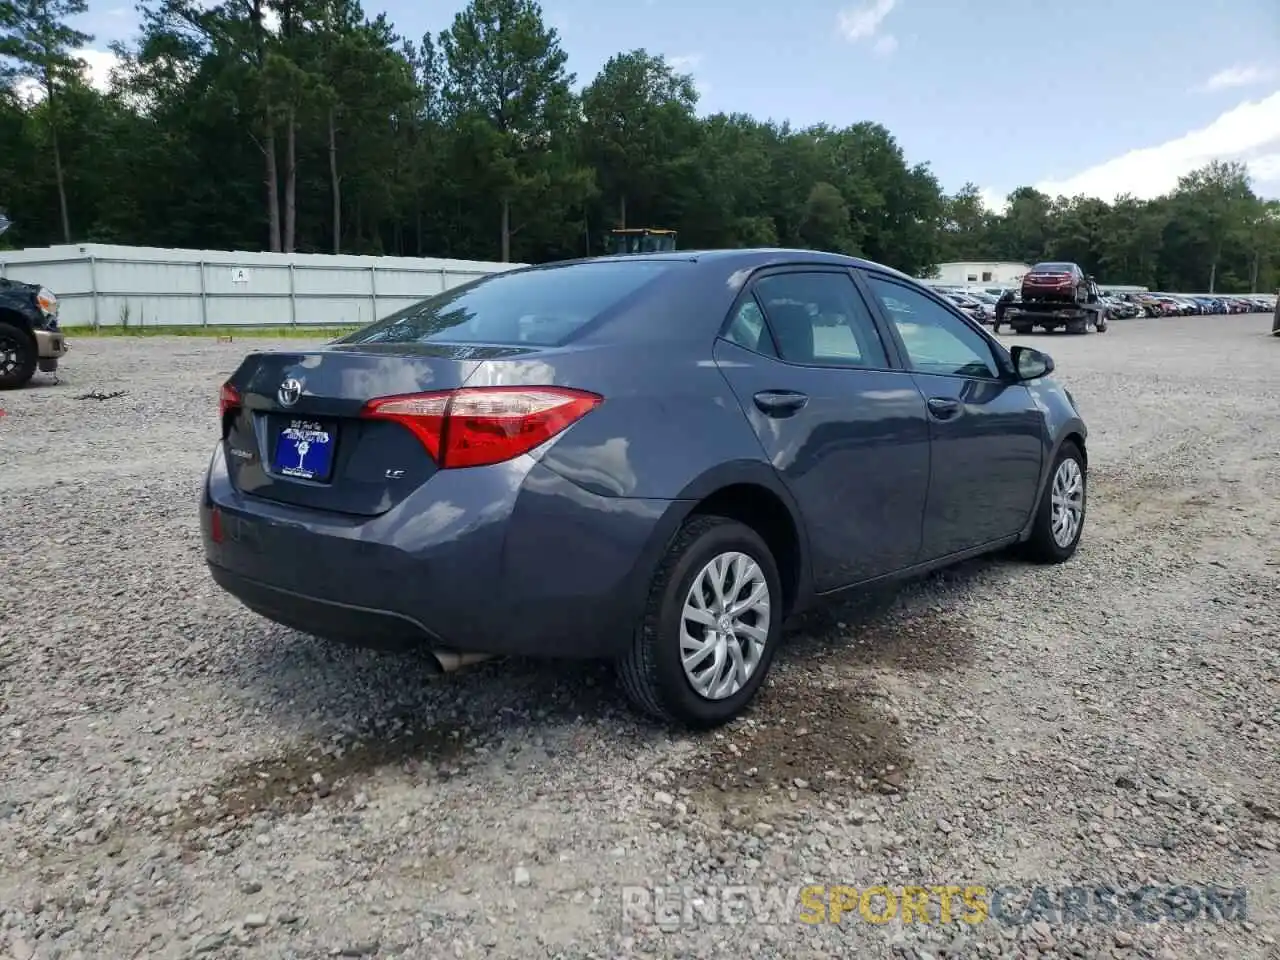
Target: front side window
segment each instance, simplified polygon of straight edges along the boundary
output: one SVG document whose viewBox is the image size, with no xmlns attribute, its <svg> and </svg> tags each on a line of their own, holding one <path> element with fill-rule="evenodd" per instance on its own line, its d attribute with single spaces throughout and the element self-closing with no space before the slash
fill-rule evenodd
<svg viewBox="0 0 1280 960">
<path fill-rule="evenodd" d="M 994 356 L 986 339 L 925 294 L 893 281 L 874 275 L 868 275 L 868 284 L 901 336 L 913 369 L 922 373 L 998 379 L 998 369 Z"/>
</svg>

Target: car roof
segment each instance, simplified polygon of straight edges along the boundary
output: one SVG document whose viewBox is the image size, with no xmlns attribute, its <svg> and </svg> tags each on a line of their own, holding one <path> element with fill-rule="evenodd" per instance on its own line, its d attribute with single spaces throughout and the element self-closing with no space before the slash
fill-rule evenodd
<svg viewBox="0 0 1280 960">
<path fill-rule="evenodd" d="M 579 258 L 551 262 L 525 268 L 529 270 L 551 269 L 584 263 L 634 261 L 638 260 L 706 263 L 728 268 L 753 270 L 765 267 L 795 264 L 828 265 L 877 270 L 917 283 L 913 277 L 889 266 L 861 258 L 823 251 L 789 248 L 761 248 L 694 250 Z"/>
</svg>

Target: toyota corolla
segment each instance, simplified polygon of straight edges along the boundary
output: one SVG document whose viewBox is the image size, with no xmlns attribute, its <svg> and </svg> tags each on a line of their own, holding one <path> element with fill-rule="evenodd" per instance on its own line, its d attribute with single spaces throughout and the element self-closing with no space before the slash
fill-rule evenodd
<svg viewBox="0 0 1280 960">
<path fill-rule="evenodd" d="M 220 389 L 221 432 L 208 469 L 201 512 L 206 557 L 214 580 L 249 608 L 287 627 L 349 644 L 426 649 L 445 670 L 479 657 L 510 654 L 616 660 L 623 688 L 638 707 L 664 721 L 711 727 L 741 713 L 765 679 L 789 615 L 853 588 L 919 573 L 983 553 L 1015 547 L 1037 562 L 1063 562 L 1077 550 L 1086 509 L 1086 427 L 1069 392 L 1052 379 L 1053 360 L 1027 346 L 1008 349 L 942 297 L 889 267 L 811 251 L 748 250 L 589 259 L 507 271 L 449 290 L 316 349 L 250 353 Z"/>
</svg>

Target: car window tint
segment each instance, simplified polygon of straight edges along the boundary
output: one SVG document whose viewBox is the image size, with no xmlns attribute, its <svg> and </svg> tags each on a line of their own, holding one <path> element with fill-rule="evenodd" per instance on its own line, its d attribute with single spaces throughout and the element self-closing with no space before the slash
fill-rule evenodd
<svg viewBox="0 0 1280 960">
<path fill-rule="evenodd" d="M 588 323 L 667 272 L 682 267 L 680 261 L 625 259 L 616 261 L 588 262 L 524 271 L 501 272 L 449 290 L 394 313 L 337 341 L 346 344 L 428 342 L 556 345 L 566 341 Z"/>
<path fill-rule="evenodd" d="M 997 378 L 998 374 L 993 354 L 985 338 L 924 294 L 897 283 L 869 274 L 868 283 L 901 336 L 913 368 L 919 372 L 958 376 Z"/>
<path fill-rule="evenodd" d="M 748 296 L 738 308 L 724 334 L 724 338 L 746 349 L 769 356 L 777 356 L 771 337 L 766 329 L 764 316 L 754 297 Z"/>
<path fill-rule="evenodd" d="M 761 303 L 782 359 L 793 362 L 822 365 L 885 368 L 889 365 L 886 352 L 869 310 L 848 274 L 832 272 L 797 273 L 770 275 L 757 282 L 755 292 Z"/>
</svg>

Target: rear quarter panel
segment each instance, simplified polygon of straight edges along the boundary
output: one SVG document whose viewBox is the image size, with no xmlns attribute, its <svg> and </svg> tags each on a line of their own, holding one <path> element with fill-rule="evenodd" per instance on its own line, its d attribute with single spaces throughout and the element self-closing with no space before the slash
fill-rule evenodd
<svg viewBox="0 0 1280 960">
<path fill-rule="evenodd" d="M 689 497 L 700 478 L 735 462 L 766 463 L 763 451 L 736 398 L 714 360 L 714 343 L 743 278 L 713 265 L 696 264 L 652 295 L 569 347 L 543 353 L 533 360 L 489 362 L 467 383 L 470 387 L 502 382 L 551 383 L 595 391 L 605 398 L 601 405 L 535 454 L 545 467 L 601 496 L 667 499 Z"/>
<path fill-rule="evenodd" d="M 605 402 L 549 444 L 538 456 L 543 466 L 601 496 L 659 499 L 679 499 L 697 478 L 730 461 L 763 461 L 763 451 L 729 386 L 713 362 L 711 337 L 704 350 L 688 348 L 634 356 L 610 348 L 563 354 L 554 362 L 554 382 L 598 392 Z M 479 385 L 479 376 L 468 385 Z"/>
</svg>

